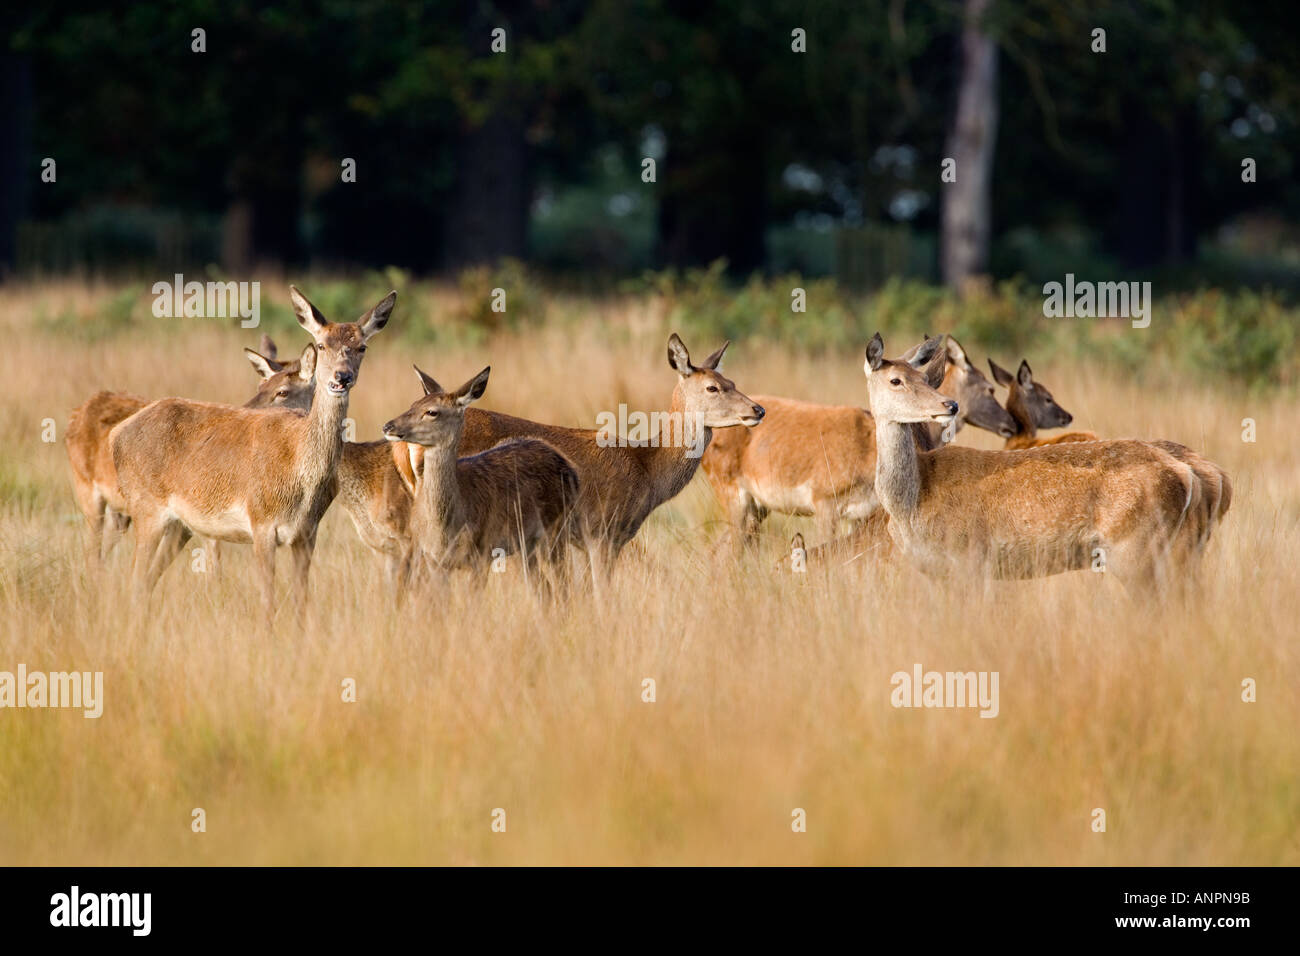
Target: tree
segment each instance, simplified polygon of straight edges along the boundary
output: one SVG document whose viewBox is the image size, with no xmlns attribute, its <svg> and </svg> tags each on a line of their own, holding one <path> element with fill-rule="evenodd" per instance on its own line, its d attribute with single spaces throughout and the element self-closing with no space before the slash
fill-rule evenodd
<svg viewBox="0 0 1300 956">
<path fill-rule="evenodd" d="M 961 69 L 954 122 L 947 142 L 945 159 L 955 160 L 955 180 L 944 185 L 942 199 L 941 274 L 946 284 L 960 289 L 967 279 L 986 270 L 989 256 L 991 200 L 994 151 L 998 122 L 997 75 L 997 47 L 985 21 L 992 0 L 965 0 L 963 21 L 960 35 Z"/>
</svg>

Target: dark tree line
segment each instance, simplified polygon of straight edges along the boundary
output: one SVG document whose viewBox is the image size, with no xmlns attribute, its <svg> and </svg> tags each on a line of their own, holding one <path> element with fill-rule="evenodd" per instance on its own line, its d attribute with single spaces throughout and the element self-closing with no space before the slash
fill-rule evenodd
<svg viewBox="0 0 1300 956">
<path fill-rule="evenodd" d="M 663 146 L 652 184 L 657 263 L 696 266 L 724 256 L 739 274 L 766 266 L 765 229 L 813 213 L 845 226 L 901 221 L 944 235 L 943 274 L 952 281 L 988 265 L 989 240 L 1018 227 L 1076 226 L 1098 235 L 1120 263 L 1135 268 L 1192 257 L 1198 240 L 1241 211 L 1271 208 L 1294 220 L 1300 204 L 1294 167 L 1300 87 L 1291 4 L 1101 0 L 1089 4 L 1036 0 L 771 0 L 622 0 L 440 3 L 324 0 L 36 5 L 17 15 L 0 59 L 4 113 L 0 151 L 0 263 L 12 263 L 19 220 L 49 221 L 96 204 L 136 205 L 219 219 L 223 265 L 242 269 L 259 262 L 392 264 L 427 271 L 526 254 L 530 210 L 539 185 L 582 184 L 599 149 L 615 143 L 638 175 L 649 130 Z M 57 187 L 39 183 L 43 157 L 58 159 Z M 1242 189 L 1241 158 L 1256 160 L 1258 181 Z M 940 180 L 944 157 L 957 158 L 955 185 Z M 356 160 L 357 182 L 341 181 L 342 159 Z M 204 30 L 205 53 L 193 52 L 195 28 Z M 1093 30 L 1104 28 L 1106 52 L 1096 51 Z M 505 52 L 492 49 L 497 28 L 504 29 Z"/>
</svg>

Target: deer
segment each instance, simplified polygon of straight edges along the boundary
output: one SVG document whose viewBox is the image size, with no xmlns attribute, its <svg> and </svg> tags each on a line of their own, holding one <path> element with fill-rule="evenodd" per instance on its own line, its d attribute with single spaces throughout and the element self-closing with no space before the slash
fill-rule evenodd
<svg viewBox="0 0 1300 956">
<path fill-rule="evenodd" d="M 407 548 L 407 529 L 416 481 L 423 451 L 418 445 L 381 439 L 369 442 L 345 442 L 338 470 L 338 491 L 336 500 L 349 516 L 362 542 L 384 557 L 388 580 L 396 588 L 400 566 Z M 275 369 L 276 346 L 269 336 L 263 334 L 261 351 L 267 367 Z M 310 408 L 312 391 L 309 375 L 300 404 L 286 402 L 286 407 Z M 283 365 L 284 370 L 297 369 L 297 361 Z M 309 346 L 308 350 L 314 355 L 314 346 Z"/>
<path fill-rule="evenodd" d="M 463 433 L 457 453 L 461 458 L 484 452 L 511 438 L 539 438 L 560 452 L 578 470 L 580 490 L 574 519 L 582 549 L 588 554 L 594 582 L 599 572 L 608 571 L 653 510 L 679 493 L 696 473 L 700 452 L 714 437 L 736 426 L 754 427 L 766 413 L 717 370 L 730 342 L 724 344 L 696 367 L 679 335 L 672 333 L 668 345 L 669 366 L 679 375 L 666 418 L 656 412 L 669 427 L 644 441 L 613 442 L 602 431 L 546 424 L 471 406 L 465 410 Z M 424 449 L 416 444 L 394 440 L 386 450 L 383 441 L 346 445 L 340 471 L 340 499 L 365 543 L 384 557 L 390 578 L 400 569 L 407 544 L 407 525 Z"/>
<path fill-rule="evenodd" d="M 308 578 L 319 523 L 336 494 L 338 465 L 343 453 L 342 426 L 369 340 L 387 325 L 397 298 L 394 290 L 355 322 L 331 322 L 293 285 L 289 296 L 299 323 L 313 339 L 315 370 L 311 409 L 305 414 L 282 409 L 257 410 L 172 398 L 155 401 L 113 428 L 109 437 L 121 492 L 137 529 L 132 577 L 139 609 L 143 609 L 159 577 L 193 533 L 220 540 L 251 543 L 258 572 L 266 630 L 274 624 L 276 547 L 287 544 L 293 558 L 295 603 L 301 618 L 305 613 Z"/>
<path fill-rule="evenodd" d="M 1008 389 L 1006 408 L 1017 426 L 1015 433 L 1006 439 L 1004 448 L 1011 450 L 1074 442 L 1095 441 L 1098 436 L 1090 431 L 1069 432 L 1049 438 L 1037 438 L 1038 428 L 1052 428 L 1068 426 L 1074 417 L 1056 402 L 1050 390 L 1040 382 L 1035 381 L 1027 360 L 1022 360 L 1015 376 L 999 366 L 989 357 L 988 363 L 996 382 Z"/>
<path fill-rule="evenodd" d="M 867 346 L 864 372 L 877 429 L 876 486 L 895 548 L 921 570 L 936 577 L 966 574 L 997 578 L 1029 578 L 1100 566 L 1115 574 L 1135 596 L 1165 583 L 1170 566 L 1191 554 L 1179 539 L 1188 532 L 1188 518 L 1199 508 L 1200 484 L 1192 468 L 1155 444 L 1132 439 L 1066 443 L 1012 451 L 986 451 L 950 445 L 931 451 L 919 451 L 908 427 L 916 423 L 947 425 L 957 412 L 956 403 L 940 394 L 908 363 L 884 358 L 884 342 L 878 332 Z"/>
<path fill-rule="evenodd" d="M 668 364 L 678 377 L 666 412 L 654 412 L 660 428 L 646 440 L 623 440 L 602 430 L 571 428 L 537 423 L 505 414 L 471 408 L 466 412 L 464 433 L 459 452 L 463 456 L 483 451 L 510 437 L 527 437 L 543 439 L 573 463 L 581 482 L 576 518 L 595 578 L 598 568 L 608 570 L 654 509 L 677 495 L 692 479 L 715 434 L 737 426 L 754 427 L 764 420 L 765 409 L 736 388 L 718 369 L 730 342 L 726 342 L 698 365 L 693 364 L 687 346 L 674 331 L 667 342 Z"/>
<path fill-rule="evenodd" d="M 1005 443 L 1006 449 L 1017 449 L 1072 442 L 1097 441 L 1097 435 L 1089 431 L 1070 432 L 1044 439 L 1037 438 L 1037 429 L 1069 426 L 1073 416 L 1058 404 L 1046 386 L 1034 379 L 1032 371 L 1026 360 L 1022 360 L 1015 376 L 1000 367 L 990 357 L 989 364 L 996 382 L 1008 388 L 1007 409 L 1018 425 L 1018 432 Z M 1192 468 L 1200 485 L 1200 506 L 1190 518 L 1196 530 L 1192 537 L 1193 550 L 1203 549 L 1215 527 L 1221 522 L 1230 505 L 1232 494 L 1231 480 L 1223 469 L 1184 445 L 1165 439 L 1150 442 Z"/>
<path fill-rule="evenodd" d="M 128 393 L 100 391 L 72 412 L 65 438 L 75 497 L 88 525 L 87 559 L 92 568 L 103 564 L 130 523 L 117 482 L 108 436 L 113 427 L 149 404 L 148 399 Z M 283 408 L 304 411 L 310 406 L 315 355 L 313 346 L 305 349 L 302 358 L 283 363 L 276 361 L 276 348 L 269 336 L 263 335 L 260 352 L 245 347 L 246 356 L 261 379 L 255 395 L 243 406 L 250 409 Z M 217 546 L 213 541 L 212 562 L 217 562 Z"/>
<path fill-rule="evenodd" d="M 409 524 L 424 449 L 415 444 L 381 438 L 377 442 L 345 442 L 338 472 L 338 503 L 348 515 L 361 541 L 383 558 L 387 581 L 395 589 L 401 584 L 401 570 L 409 545 Z"/>
<path fill-rule="evenodd" d="M 569 540 L 577 542 L 574 512 L 580 489 L 579 474 L 567 458 L 547 443 L 535 438 L 510 438 L 488 450 L 458 458 L 468 406 L 486 393 L 490 366 L 450 393 L 417 366 L 416 371 L 424 393 L 406 412 L 383 425 L 385 440 L 419 445 L 424 451 L 409 518 L 409 539 L 400 575 L 403 585 L 427 581 L 430 574 L 465 568 L 482 571 L 494 558 L 520 553 L 531 579 L 539 581 L 543 565 L 555 568 L 566 557 Z"/>
<path fill-rule="evenodd" d="M 705 454 L 701 465 L 719 501 L 728 508 L 736 542 L 753 545 L 763 520 L 772 512 L 815 517 L 820 541 L 831 541 L 840 522 L 846 520 L 858 527 L 878 507 L 874 486 L 876 428 L 869 411 L 860 407 L 825 405 L 772 396 L 757 396 L 768 413 L 761 430 L 754 432 L 734 430 L 718 436 Z M 949 337 L 928 337 L 902 358 L 918 367 L 939 363 L 927 373 L 942 393 L 959 397 L 970 411 L 953 421 L 961 421 L 1005 435 L 1015 434 L 1015 422 L 996 401 L 992 384 L 971 364 L 963 348 Z M 941 439 L 939 429 L 916 429 L 918 440 L 936 448 Z"/>
</svg>

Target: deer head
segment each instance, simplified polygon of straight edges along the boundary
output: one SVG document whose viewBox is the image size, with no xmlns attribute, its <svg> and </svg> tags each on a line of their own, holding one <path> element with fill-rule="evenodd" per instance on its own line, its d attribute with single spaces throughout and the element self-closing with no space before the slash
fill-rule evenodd
<svg viewBox="0 0 1300 956">
<path fill-rule="evenodd" d="M 1006 439 L 1017 433 L 1018 427 L 1014 419 L 998 401 L 993 384 L 970 361 L 964 350 L 956 340 L 949 336 L 947 342 L 947 358 L 948 368 L 943 391 L 955 397 L 961 409 L 960 417 L 974 426 L 995 433 Z"/>
<path fill-rule="evenodd" d="M 275 360 L 275 345 L 264 334 L 262 346 L 269 354 L 263 354 L 245 347 L 244 352 L 262 380 L 254 397 L 244 407 L 255 408 L 278 407 L 306 411 L 312 405 L 313 389 L 313 379 L 316 366 L 316 348 L 314 344 L 305 348 L 300 359 L 282 363 Z"/>
<path fill-rule="evenodd" d="M 909 361 L 885 359 L 882 336 L 876 332 L 867 347 L 864 366 L 872 414 L 879 423 L 936 423 L 947 426 L 959 412 L 959 403 L 941 395 L 927 379 L 926 368 L 944 342 L 941 337 L 925 340 Z"/>
<path fill-rule="evenodd" d="M 1073 415 L 1057 404 L 1051 392 L 1041 383 L 1034 381 L 1032 371 L 1026 360 L 1022 360 L 1017 373 L 1014 377 L 990 358 L 989 365 L 996 381 L 1008 388 L 1007 409 L 1017 420 L 1031 422 L 1037 428 L 1055 428 L 1067 426 L 1072 422 Z"/>
<path fill-rule="evenodd" d="M 330 323 L 295 287 L 290 286 L 290 297 L 299 323 L 314 339 L 316 351 L 316 369 L 318 384 L 324 394 L 334 398 L 344 398 L 356 382 L 367 341 L 387 324 L 396 300 L 396 292 L 392 291 L 383 300 L 353 323 Z"/>
<path fill-rule="evenodd" d="M 668 363 L 680 376 L 674 392 L 674 406 L 705 427 L 716 428 L 738 425 L 755 426 L 763 419 L 765 410 L 735 388 L 734 383 L 716 371 L 730 342 L 726 342 L 698 366 L 692 364 L 687 348 L 677 334 L 673 332 L 668 342 Z"/>
<path fill-rule="evenodd" d="M 382 430 L 385 438 L 390 441 L 403 441 L 428 447 L 454 450 L 459 443 L 463 429 L 465 408 L 471 403 L 482 397 L 486 389 L 490 371 L 490 365 L 456 390 L 447 393 L 430 375 L 415 367 L 425 394 L 403 414 L 385 424 Z"/>
</svg>

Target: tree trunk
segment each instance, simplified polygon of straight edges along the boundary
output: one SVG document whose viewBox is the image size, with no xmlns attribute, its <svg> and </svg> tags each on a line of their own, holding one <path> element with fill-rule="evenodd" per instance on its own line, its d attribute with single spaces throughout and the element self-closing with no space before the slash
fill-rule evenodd
<svg viewBox="0 0 1300 956">
<path fill-rule="evenodd" d="M 492 263 L 503 257 L 523 257 L 525 253 L 528 215 L 531 198 L 524 126 L 519 119 L 497 112 L 481 126 L 464 132 L 456 150 L 456 188 L 451 197 L 444 223 L 444 264 L 453 269 L 483 263 Z"/>
<path fill-rule="evenodd" d="M 989 253 L 992 163 L 998 122 L 997 79 L 997 49 L 993 38 L 983 30 L 982 21 L 993 0 L 965 0 L 964 20 L 961 38 L 961 69 L 954 122 L 948 138 L 946 156 L 956 160 L 956 182 L 942 182 L 943 195 L 941 221 L 941 269 L 944 283 L 959 290 L 968 278 L 986 271 Z"/>
</svg>

